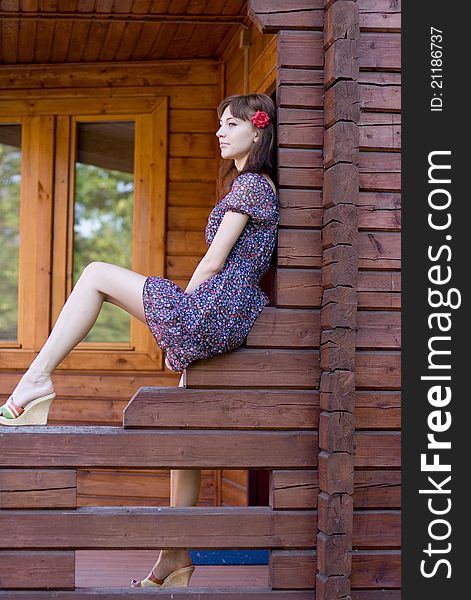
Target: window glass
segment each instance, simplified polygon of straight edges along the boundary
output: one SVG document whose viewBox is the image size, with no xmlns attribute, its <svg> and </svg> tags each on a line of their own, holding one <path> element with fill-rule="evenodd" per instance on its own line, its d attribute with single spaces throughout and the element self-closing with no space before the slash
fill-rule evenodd
<svg viewBox="0 0 471 600">
<path fill-rule="evenodd" d="M 21 155 L 21 124 L 0 124 L 0 340 L 13 341 L 17 340 L 18 332 L 18 287 L 19 265 L 20 211 Z"/>
<path fill-rule="evenodd" d="M 104 261 L 130 269 L 132 265 L 132 228 L 134 197 L 134 123 L 121 121 L 106 122 L 79 123 L 77 127 L 77 159 L 75 169 L 74 259 L 73 268 L 73 284 L 75 284 L 86 266 L 93 261 Z M 96 342 L 130 342 L 130 315 L 115 305 L 105 301 L 97 321 L 83 341 Z"/>
</svg>

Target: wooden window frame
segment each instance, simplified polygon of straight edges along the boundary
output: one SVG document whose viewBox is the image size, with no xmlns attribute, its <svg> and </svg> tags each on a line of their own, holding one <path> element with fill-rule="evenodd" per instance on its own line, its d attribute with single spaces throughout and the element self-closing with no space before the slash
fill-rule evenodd
<svg viewBox="0 0 471 600">
<path fill-rule="evenodd" d="M 6 369 L 27 369 L 45 342 L 72 288 L 73 232 L 74 218 L 75 124 L 81 122 L 131 120 L 135 123 L 134 197 L 132 270 L 145 275 L 164 275 L 165 267 L 167 178 L 168 166 L 168 98 L 164 96 L 109 96 L 72 98 L 54 97 L 52 90 L 45 99 L 0 101 L 3 123 L 20 123 L 22 127 L 22 151 L 18 320 L 18 338 L 16 342 L 0 341 L 0 364 Z M 152 370 L 163 368 L 163 357 L 146 324 L 131 318 L 131 343 L 82 342 L 59 364 L 58 369 L 87 370 Z"/>
</svg>

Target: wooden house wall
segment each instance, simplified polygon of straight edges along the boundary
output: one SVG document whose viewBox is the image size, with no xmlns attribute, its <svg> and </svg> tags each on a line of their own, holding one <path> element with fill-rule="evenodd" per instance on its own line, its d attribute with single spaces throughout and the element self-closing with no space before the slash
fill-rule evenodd
<svg viewBox="0 0 471 600">
<path fill-rule="evenodd" d="M 5 101 L 54 95 L 73 97 L 79 94 L 100 95 L 105 88 L 114 88 L 121 94 L 143 91 L 169 97 L 169 133 L 166 266 L 166 276 L 184 289 L 205 250 L 204 231 L 208 215 L 216 200 L 215 177 L 218 169 L 217 120 L 214 108 L 225 95 L 244 92 L 244 52 L 239 46 L 238 32 L 228 43 L 221 61 L 206 61 L 150 63 L 91 65 L 76 65 L 72 79 L 69 66 L 54 65 L 47 68 L 28 66 L 0 68 L 0 100 Z M 178 377 L 167 370 L 104 373 L 98 372 L 78 372 L 59 368 L 54 374 L 53 379 L 58 396 L 51 409 L 49 422 L 53 424 L 119 424 L 122 420 L 122 411 L 133 394 L 141 386 L 177 385 Z M 82 506 L 121 505 L 166 505 L 169 501 L 169 473 L 122 469 L 88 469 L 77 473 L 77 496 Z M 199 505 L 247 505 L 248 471 L 203 470 Z M 250 89 L 268 92 L 274 87 L 276 60 L 276 36 L 265 36 L 252 27 L 252 46 L 249 51 L 249 73 Z M 5 400 L 23 372 L 15 369 L 1 369 L 0 398 Z"/>
<path fill-rule="evenodd" d="M 352 568 L 351 580 L 352 592 L 360 594 L 360 590 L 377 590 L 377 595 L 370 598 L 400 598 L 400 511 L 401 507 L 400 438 L 401 415 L 400 378 L 400 348 L 401 342 L 400 319 L 400 238 L 401 216 L 400 173 L 401 163 L 400 146 L 400 3 L 383 0 L 358 0 L 360 34 L 358 81 L 360 104 L 358 165 L 359 169 L 358 221 L 359 245 L 358 300 L 355 371 L 356 378 L 354 478 Z M 373 534 L 364 536 L 368 528 Z"/>
</svg>

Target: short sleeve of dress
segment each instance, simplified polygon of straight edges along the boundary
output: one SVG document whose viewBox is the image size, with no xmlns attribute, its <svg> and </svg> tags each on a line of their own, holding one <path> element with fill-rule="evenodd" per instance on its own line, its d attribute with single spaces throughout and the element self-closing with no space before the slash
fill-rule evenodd
<svg viewBox="0 0 471 600">
<path fill-rule="evenodd" d="M 263 177 L 255 173 L 241 173 L 234 181 L 225 206 L 225 211 L 230 211 L 242 213 L 248 215 L 258 222 L 268 222 L 273 219 L 275 198 L 272 191 L 268 189 L 269 184 Z"/>
</svg>

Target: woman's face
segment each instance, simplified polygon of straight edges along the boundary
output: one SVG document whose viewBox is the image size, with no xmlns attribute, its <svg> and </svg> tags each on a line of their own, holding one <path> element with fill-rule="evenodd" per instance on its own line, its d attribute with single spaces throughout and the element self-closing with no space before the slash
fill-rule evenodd
<svg viewBox="0 0 471 600">
<path fill-rule="evenodd" d="M 222 158 L 227 159 L 234 159 L 236 168 L 240 171 L 254 143 L 258 138 L 258 132 L 256 127 L 249 121 L 245 121 L 232 116 L 230 111 L 230 107 L 226 107 L 221 117 L 220 123 L 220 127 L 216 133 L 220 145 Z"/>
</svg>

